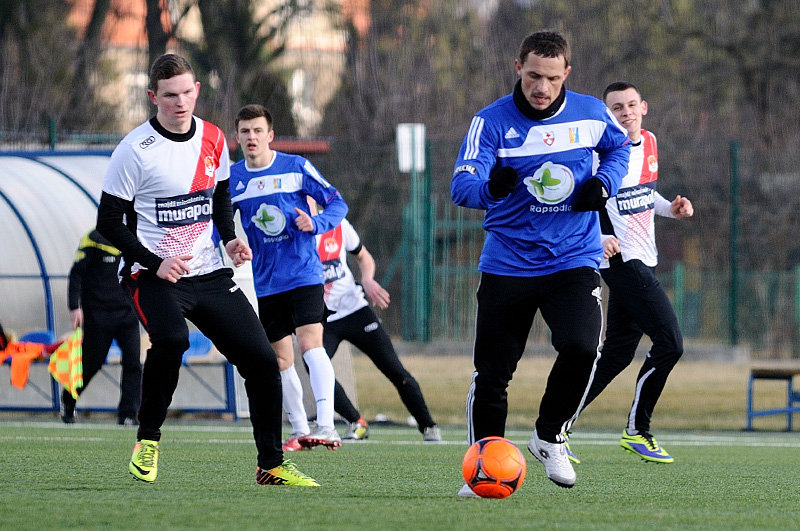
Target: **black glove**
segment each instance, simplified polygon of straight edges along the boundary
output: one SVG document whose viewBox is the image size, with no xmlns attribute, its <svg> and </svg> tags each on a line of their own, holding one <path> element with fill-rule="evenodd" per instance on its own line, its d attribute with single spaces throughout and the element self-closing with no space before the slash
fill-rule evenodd
<svg viewBox="0 0 800 531">
<path fill-rule="evenodd" d="M 506 197 L 515 189 L 518 175 L 517 171 L 514 168 L 506 166 L 495 166 L 490 173 L 489 178 L 488 189 L 493 198 L 498 199 L 502 199 Z"/>
<path fill-rule="evenodd" d="M 576 199 L 573 204 L 573 210 L 581 212 L 592 211 L 598 211 L 604 208 L 609 196 L 608 191 L 602 182 L 599 178 L 594 177 L 585 182 L 578 194 Z"/>
</svg>

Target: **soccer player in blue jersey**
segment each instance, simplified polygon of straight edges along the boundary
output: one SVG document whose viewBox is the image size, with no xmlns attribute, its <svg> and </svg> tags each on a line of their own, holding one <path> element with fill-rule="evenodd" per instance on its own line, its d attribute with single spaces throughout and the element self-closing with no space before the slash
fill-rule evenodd
<svg viewBox="0 0 800 531">
<path fill-rule="evenodd" d="M 523 39 L 515 65 L 519 79 L 512 92 L 475 114 L 456 161 L 451 187 L 452 200 L 459 206 L 485 210 L 484 228 L 486 236 L 478 267 L 481 272 L 473 358 L 475 369 L 467 399 L 468 438 L 471 443 L 488 436 L 504 436 L 507 413 L 507 388 L 522 354 L 537 310 L 550 328 L 553 345 L 558 354 L 547 381 L 528 449 L 544 466 L 547 477 L 561 487 L 571 488 L 577 478 L 565 450 L 565 434 L 578 415 L 591 382 L 598 355 L 602 323 L 600 276 L 597 269 L 603 255 L 597 211 L 603 208 L 608 197 L 615 194 L 627 169 L 630 150 L 627 134 L 599 99 L 566 90 L 564 84 L 570 72 L 570 48 L 564 37 L 554 32 L 536 32 Z M 596 174 L 592 174 L 593 151 L 599 154 L 600 163 Z M 458 495 L 476 496 L 466 483 Z"/>
<path fill-rule="evenodd" d="M 241 222 L 253 251 L 253 273 L 260 318 L 270 342 L 277 353 L 283 389 L 283 404 L 292 425 L 292 434 L 283 446 L 286 451 L 322 445 L 333 450 L 342 444 L 334 425 L 334 369 L 323 345 L 323 324 L 325 316 L 323 267 L 316 249 L 316 236 L 337 227 L 349 209 L 338 191 L 325 180 L 311 162 L 302 157 L 272 150 L 269 143 L 275 138 L 271 114 L 261 105 L 251 104 L 241 108 L 236 117 L 236 136 L 245 158 L 232 166 L 229 186 L 233 208 L 240 212 Z M 316 400 L 317 424 L 314 430 L 310 430 L 302 400 L 302 387 L 294 366 L 294 354 L 292 334 L 296 334 L 298 345 L 308 369 L 311 386 Z M 308 201 L 309 196 L 325 210 L 312 218 Z"/>
</svg>

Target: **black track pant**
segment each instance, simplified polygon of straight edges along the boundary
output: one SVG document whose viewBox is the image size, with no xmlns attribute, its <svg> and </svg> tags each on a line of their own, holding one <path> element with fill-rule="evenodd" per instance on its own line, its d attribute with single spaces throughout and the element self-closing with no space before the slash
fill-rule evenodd
<svg viewBox="0 0 800 531">
<path fill-rule="evenodd" d="M 326 352 L 332 358 L 342 340 L 348 341 L 365 354 L 396 388 L 403 403 L 417 422 L 417 426 L 420 431 L 435 424 L 429 411 L 418 383 L 401 363 L 388 335 L 371 308 L 365 306 L 348 316 L 325 323 L 323 339 Z M 335 384 L 334 405 L 335 411 L 351 423 L 359 420 L 360 414 L 349 399 L 338 380 Z"/>
<path fill-rule="evenodd" d="M 655 276 L 652 268 L 637 260 L 631 260 L 600 271 L 610 290 L 607 331 L 595 377 L 586 401 L 586 405 L 596 398 L 615 377 L 632 363 L 638 345 L 643 335 L 647 334 L 653 343 L 637 377 L 634 397 L 626 429 L 649 433 L 652 413 L 665 385 L 669 374 L 683 353 L 683 340 L 676 315 L 667 295 Z"/>
<path fill-rule="evenodd" d="M 548 378 L 535 426 L 540 439 L 552 442 L 563 441 L 563 435 L 577 418 L 592 379 L 598 352 L 602 323 L 599 273 L 590 267 L 582 267 L 537 277 L 511 277 L 483 273 L 477 293 L 478 305 L 475 342 L 473 358 L 475 370 L 467 401 L 468 441 L 472 443 L 487 436 L 504 436 L 507 413 L 507 388 L 523 352 L 536 312 L 540 311 L 551 332 L 552 344 L 558 354 Z M 530 396 L 530 408 L 536 407 L 536 397 Z"/>
<path fill-rule="evenodd" d="M 267 469 L 280 465 L 283 459 L 281 447 L 282 398 L 281 383 L 276 357 L 256 314 L 243 292 L 231 278 L 232 270 L 225 268 L 206 275 L 182 278 L 174 284 L 143 271 L 136 279 L 129 277 L 122 281 L 131 294 L 151 342 L 144 366 L 142 385 L 142 400 L 139 412 L 139 439 L 160 440 L 160 428 L 164 421 L 176 387 L 183 354 L 189 346 L 188 335 L 189 331 L 184 317 L 193 323 L 239 371 L 245 382 L 255 440 L 258 452 L 258 466 Z"/>
<path fill-rule="evenodd" d="M 133 307 L 111 311 L 95 308 L 83 301 L 83 333 L 82 348 L 83 386 L 76 391 L 81 394 L 103 365 L 113 340 L 116 339 L 122 354 L 121 364 L 120 397 L 118 408 L 118 417 L 121 421 L 126 418 L 135 418 L 140 402 L 142 368 L 140 360 L 140 343 L 139 324 Z M 74 408 L 76 400 L 68 393 L 64 393 L 61 398 Z"/>
</svg>

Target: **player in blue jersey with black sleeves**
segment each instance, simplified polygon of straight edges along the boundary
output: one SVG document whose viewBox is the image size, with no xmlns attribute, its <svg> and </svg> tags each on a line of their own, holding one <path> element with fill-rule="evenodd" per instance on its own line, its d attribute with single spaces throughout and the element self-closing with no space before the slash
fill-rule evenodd
<svg viewBox="0 0 800 531">
<path fill-rule="evenodd" d="M 523 39 L 515 65 L 519 79 L 512 92 L 475 114 L 458 156 L 451 184 L 452 200 L 459 206 L 486 210 L 483 226 L 487 234 L 478 267 L 481 272 L 473 358 L 475 370 L 466 402 L 469 444 L 488 436 L 504 436 L 507 409 L 507 388 L 523 352 L 536 312 L 540 311 L 550 330 L 557 357 L 550 373 L 528 449 L 544 465 L 547 477 L 560 486 L 570 488 L 577 478 L 566 454 L 565 434 L 579 414 L 597 362 L 602 324 L 600 276 L 597 269 L 603 255 L 597 210 L 603 208 L 608 197 L 615 194 L 627 169 L 630 150 L 626 131 L 619 125 L 600 99 L 566 90 L 563 84 L 571 71 L 569 43 L 557 32 L 537 32 Z M 593 154 L 596 150 L 601 163 L 592 176 Z M 460 491 L 459 496 L 476 496 L 467 484 Z"/>
<path fill-rule="evenodd" d="M 233 208 L 240 212 L 241 222 L 253 251 L 253 273 L 260 318 L 270 342 L 277 353 L 282 382 L 284 407 L 292 424 L 292 433 L 283 450 L 295 450 L 321 445 L 333 450 L 342 444 L 334 425 L 334 369 L 323 345 L 323 324 L 325 316 L 323 268 L 316 247 L 316 235 L 325 233 L 340 224 L 349 209 L 339 192 L 324 179 L 311 162 L 300 156 L 274 151 L 269 147 L 274 135 L 272 116 L 262 105 L 252 104 L 241 108 L 236 117 L 236 137 L 246 158 L 232 165 L 229 186 Z M 292 334 L 296 334 L 298 345 L 309 371 L 309 378 L 316 402 L 317 427 L 310 429 L 302 399 L 302 387 L 295 369 Z M 322 213 L 311 218 L 308 197 L 324 208 Z"/>
</svg>

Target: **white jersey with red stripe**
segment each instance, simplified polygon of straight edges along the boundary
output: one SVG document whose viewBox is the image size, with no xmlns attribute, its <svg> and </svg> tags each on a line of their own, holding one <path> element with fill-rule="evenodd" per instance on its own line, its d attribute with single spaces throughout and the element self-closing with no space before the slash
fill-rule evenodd
<svg viewBox="0 0 800 531">
<path fill-rule="evenodd" d="M 642 129 L 640 143 L 631 144 L 629 167 L 628 173 L 623 179 L 618 193 L 606 202 L 606 211 L 613 227 L 613 233 L 619 241 L 623 261 L 638 259 L 648 266 L 654 267 L 657 263 L 657 254 L 654 219 L 655 215 L 673 217 L 670 210 L 670 202 L 657 193 L 658 165 L 657 142 L 654 134 Z M 599 267 L 604 268 L 609 267 L 609 261 L 604 259 Z"/>
<path fill-rule="evenodd" d="M 223 266 L 221 259 L 212 241 L 212 197 L 216 183 L 229 179 L 229 154 L 224 134 L 217 126 L 194 116 L 195 134 L 183 141 L 175 141 L 160 134 L 149 121 L 142 124 L 125 136 L 113 153 L 102 186 L 103 191 L 127 201 L 133 201 L 137 219 L 137 238 L 148 249 L 161 258 L 185 255 L 193 256 L 188 262 L 190 272 L 187 276 L 206 274 Z M 130 269 L 132 273 L 144 267 L 135 262 Z"/>
<path fill-rule="evenodd" d="M 363 289 L 356 281 L 347 263 L 345 252 L 352 252 L 360 250 L 361 246 L 360 238 L 346 217 L 338 226 L 326 233 L 317 236 L 317 248 L 323 265 L 325 278 L 325 304 L 331 311 L 336 312 L 327 317 L 327 321 L 333 321 L 343 318 L 368 305 Z"/>
</svg>

